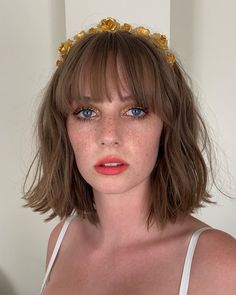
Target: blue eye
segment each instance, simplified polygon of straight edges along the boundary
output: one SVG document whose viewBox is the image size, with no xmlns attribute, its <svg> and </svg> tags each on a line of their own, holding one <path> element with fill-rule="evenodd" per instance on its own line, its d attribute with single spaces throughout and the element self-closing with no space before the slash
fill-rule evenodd
<svg viewBox="0 0 236 295">
<path fill-rule="evenodd" d="M 139 118 L 145 116 L 146 113 L 142 108 L 138 107 L 134 107 L 132 108 L 131 108 L 127 111 L 130 112 L 131 110 L 132 116 L 133 114 L 135 118 Z M 141 116 L 140 113 L 143 113 Z"/>
<path fill-rule="evenodd" d="M 83 120 L 88 120 L 93 117 L 91 115 L 93 111 L 95 114 L 95 111 L 90 108 L 81 108 L 81 109 L 75 112 L 74 115 L 80 119 Z M 82 117 L 78 115 L 82 114 L 83 115 Z"/>
</svg>

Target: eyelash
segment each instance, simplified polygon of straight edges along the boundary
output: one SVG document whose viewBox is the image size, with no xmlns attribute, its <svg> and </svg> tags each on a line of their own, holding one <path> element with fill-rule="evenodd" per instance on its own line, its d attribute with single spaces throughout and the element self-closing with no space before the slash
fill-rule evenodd
<svg viewBox="0 0 236 295">
<path fill-rule="evenodd" d="M 82 107 L 80 108 L 74 112 L 73 113 L 74 117 L 75 115 L 77 119 L 78 117 L 78 120 L 84 121 L 88 121 L 93 120 L 92 118 L 94 117 L 87 118 L 83 118 L 78 116 L 79 113 L 83 111 L 87 110 L 95 112 L 97 111 L 93 108 L 89 106 L 90 107 Z M 133 109 L 137 109 L 143 111 L 144 113 L 143 115 L 138 117 L 132 116 L 132 118 L 136 120 L 137 118 L 137 120 L 145 118 L 148 113 L 147 109 L 145 109 L 141 107 L 136 106 L 132 106 L 128 108 L 125 112 L 129 111 Z"/>
</svg>

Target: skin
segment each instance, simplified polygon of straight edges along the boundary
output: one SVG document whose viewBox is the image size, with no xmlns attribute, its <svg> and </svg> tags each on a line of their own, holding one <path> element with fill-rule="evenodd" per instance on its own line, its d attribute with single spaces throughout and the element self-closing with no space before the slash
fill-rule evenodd
<svg viewBox="0 0 236 295">
<path fill-rule="evenodd" d="M 149 193 L 150 183 L 150 174 L 154 167 L 158 154 L 159 142 L 163 126 L 163 123 L 157 115 L 151 112 L 147 114 L 142 110 L 132 109 L 134 103 L 133 99 L 122 102 L 115 88 L 110 81 L 110 87 L 112 98 L 112 102 L 107 101 L 97 103 L 93 102 L 91 106 L 96 110 L 89 114 L 90 118 L 83 122 L 79 118 L 87 116 L 84 111 L 74 115 L 74 111 L 81 107 L 79 102 L 74 101 L 72 105 L 72 110 L 68 117 L 67 124 L 68 135 L 74 152 L 78 169 L 85 180 L 92 186 L 97 210 L 101 223 L 96 233 L 93 233 L 97 244 L 109 247 L 119 246 L 130 243 L 132 241 L 146 239 L 152 237 L 153 231 L 147 232 L 145 224 L 145 219 L 147 207 L 147 198 Z M 104 175 L 97 173 L 93 167 L 99 159 L 103 158 L 108 155 L 114 155 L 126 161 L 129 165 L 128 169 L 122 173 L 117 175 Z M 122 90 L 122 96 L 130 96 L 129 91 L 123 87 Z M 87 90 L 86 96 L 91 96 Z"/>
</svg>

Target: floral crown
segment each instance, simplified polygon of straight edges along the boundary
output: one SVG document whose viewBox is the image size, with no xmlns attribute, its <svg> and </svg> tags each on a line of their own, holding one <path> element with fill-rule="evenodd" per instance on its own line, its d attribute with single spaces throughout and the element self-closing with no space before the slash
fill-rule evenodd
<svg viewBox="0 0 236 295">
<path fill-rule="evenodd" d="M 169 64 L 173 64 L 175 61 L 175 56 L 168 51 L 168 43 L 167 39 L 165 35 L 159 33 L 155 33 L 151 34 L 149 29 L 145 28 L 141 26 L 134 28 L 129 24 L 125 23 L 122 25 L 117 22 L 114 18 L 109 17 L 101 20 L 97 27 L 92 27 L 86 32 L 82 31 L 74 36 L 73 39 L 69 39 L 66 41 L 61 43 L 60 47 L 58 49 L 60 56 L 56 63 L 57 66 L 62 63 L 64 59 L 67 55 L 74 44 L 79 41 L 85 36 L 87 35 L 106 31 L 111 32 L 122 31 L 126 31 L 136 35 L 145 37 L 151 41 L 155 45 L 159 48 L 163 50 L 166 56 L 167 60 Z"/>
</svg>

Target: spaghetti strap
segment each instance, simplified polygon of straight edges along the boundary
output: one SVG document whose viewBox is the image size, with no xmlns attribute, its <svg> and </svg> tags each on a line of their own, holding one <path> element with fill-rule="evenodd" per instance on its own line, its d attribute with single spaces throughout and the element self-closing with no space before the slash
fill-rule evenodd
<svg viewBox="0 0 236 295">
<path fill-rule="evenodd" d="M 211 227 L 206 227 L 199 229 L 193 233 L 188 246 L 187 253 L 185 259 L 182 276 L 180 285 L 179 294 L 180 295 L 187 295 L 189 283 L 190 274 L 192 261 L 197 242 L 199 237 L 201 233 L 208 229 L 211 229 Z M 47 268 L 43 282 L 40 293 L 41 294 L 46 284 L 47 280 L 52 268 L 55 261 L 61 245 L 66 232 L 70 223 L 76 215 L 72 215 L 66 219 L 61 230 L 52 254 L 48 264 Z"/>
<path fill-rule="evenodd" d="M 58 253 L 62 242 L 66 232 L 69 225 L 72 220 L 76 215 L 72 215 L 65 219 L 65 221 L 58 237 L 57 241 L 53 250 L 53 252 L 49 261 L 45 275 L 40 292 L 40 294 L 41 294 L 45 286 L 47 280 L 52 268 Z"/>
<path fill-rule="evenodd" d="M 186 258 L 185 256 L 185 261 L 182 275 L 180 287 L 179 291 L 179 295 L 187 295 L 189 283 L 190 274 L 192 261 L 194 253 L 198 239 L 201 233 L 205 231 L 205 230 L 212 229 L 211 227 L 203 227 L 194 232 L 189 243 Z"/>
</svg>

